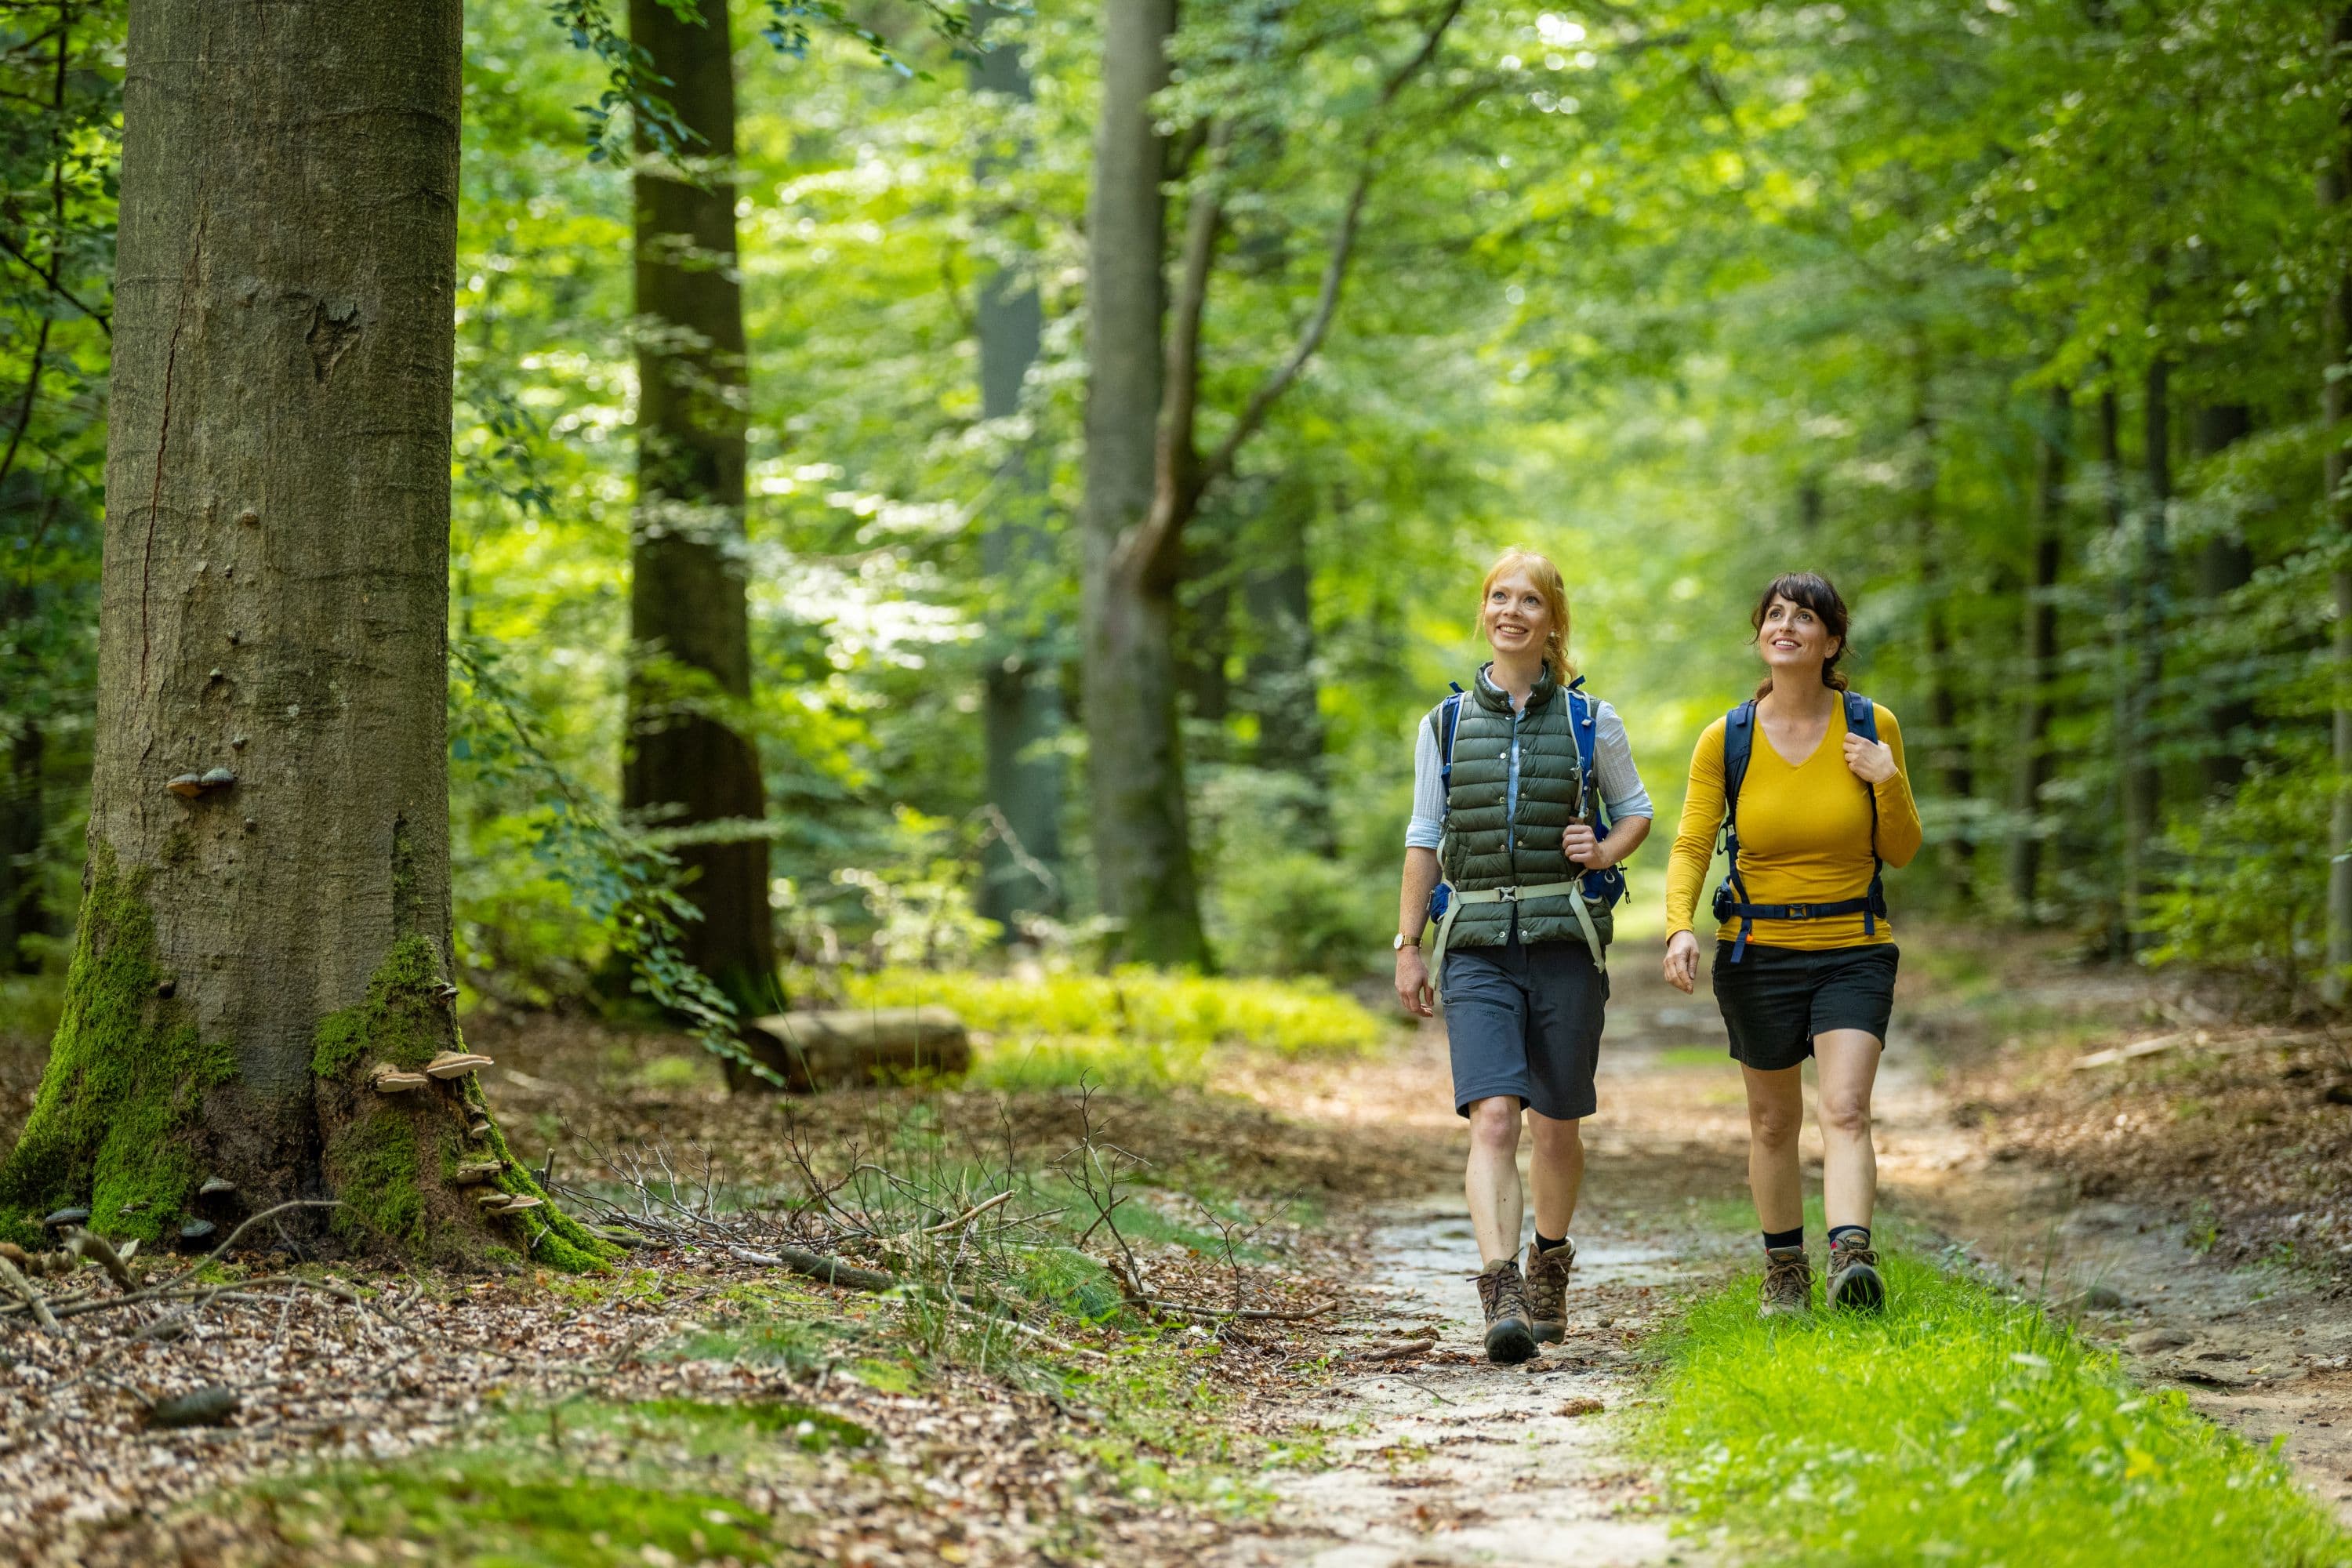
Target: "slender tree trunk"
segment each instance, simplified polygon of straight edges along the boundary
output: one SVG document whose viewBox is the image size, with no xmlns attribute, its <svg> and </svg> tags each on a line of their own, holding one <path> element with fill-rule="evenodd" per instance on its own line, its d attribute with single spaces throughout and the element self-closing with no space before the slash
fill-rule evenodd
<svg viewBox="0 0 2352 1568">
<path fill-rule="evenodd" d="M 2131 831 L 2128 801 L 2130 760 L 2140 743 L 2140 710 L 2136 697 L 2134 618 L 2138 600 L 2135 561 L 2123 480 L 2120 405 L 2111 365 L 2100 398 L 2101 479 L 2106 522 L 2117 562 L 2113 600 L 2110 663 L 2113 691 L 2111 734 L 2115 816 L 2119 834 L 2119 873 L 2115 919 L 2109 933 L 2109 951 L 2118 956 L 2130 953 L 2136 937 L 2143 846 Z"/>
<path fill-rule="evenodd" d="M 2247 734 L 2255 716 L 2242 678 L 2224 670 L 2216 675 L 2210 668 L 2200 685 L 2209 692 L 2205 714 L 2210 741 L 2201 769 L 2208 792 L 2218 795 L 2234 788 L 2244 772 Z M 2236 527 L 2204 540 L 2197 559 L 2197 592 L 2207 625 L 2222 625 L 2229 595 L 2252 580 L 2253 554 L 2242 532 Z M 2252 432 L 2252 410 L 2244 405 L 2222 405 L 2201 407 L 2194 425 L 2194 444 L 2200 457 L 2213 458 Z"/>
<path fill-rule="evenodd" d="M 443 1174 L 462 1158 L 504 1156 L 470 1075 L 383 1095 L 367 1086 L 372 1067 L 416 1068 L 458 1037 L 442 986 L 450 968 L 445 649 L 461 30 L 458 0 L 316 0 L 303 6 L 225 7 L 205 0 L 131 0 L 125 90 L 90 862 L 67 1004 L 34 1110 L 0 1173 L 0 1212 L 86 1205 L 95 1227 L 117 1236 L 175 1236 L 210 1175 L 235 1184 L 228 1207 L 333 1195 L 345 1238 L 436 1256 L 479 1258 L 493 1243 L 527 1244 L 515 1221 L 496 1221 Z M 597 1244 L 560 1216 L 535 1258 L 580 1262 Z"/>
<path fill-rule="evenodd" d="M 0 773 L 0 972 L 31 973 L 37 966 L 32 954 L 22 947 L 23 937 L 47 934 L 48 925 L 40 889 L 40 855 L 45 836 L 43 782 L 44 733 L 38 718 L 22 716 L 10 743 L 5 773 Z"/>
<path fill-rule="evenodd" d="M 1327 854 L 1336 847 L 1325 759 L 1326 731 L 1320 716 L 1307 530 L 1314 509 L 1314 490 L 1302 482 L 1277 484 L 1261 521 L 1257 544 L 1251 552 L 1252 569 L 1244 578 L 1244 609 L 1254 644 L 1244 669 L 1249 705 L 1258 723 L 1255 760 L 1259 766 L 1289 773 L 1301 783 L 1301 826 L 1311 847 Z"/>
<path fill-rule="evenodd" d="M 1163 371 L 1165 205 L 1160 184 L 1166 153 L 1150 101 L 1168 80 L 1167 45 L 1175 26 L 1175 0 L 1105 0 L 1102 91 L 1088 215 L 1087 455 L 1082 519 L 1085 540 L 1085 715 L 1089 742 L 1095 853 L 1104 912 L 1119 923 L 1118 955 L 1166 963 L 1203 963 L 1209 956 L 1199 914 L 1177 717 L 1174 645 L 1178 566 L 1173 532 L 1156 538 L 1146 531 L 1152 512 Z"/>
<path fill-rule="evenodd" d="M 1934 756 L 1943 793 L 1954 803 L 1963 805 L 1974 797 L 1975 779 L 1966 736 L 1962 732 L 1954 679 L 1947 578 L 1944 574 L 1937 510 L 1938 481 L 1937 433 L 1932 405 L 1932 371 L 1924 347 L 1914 355 L 1913 464 L 1913 504 L 1918 569 L 1923 590 L 1927 653 L 1926 670 Z M 1963 902 L 1974 899 L 1974 836 L 1963 830 L 1948 844 L 1947 864 L 1956 891 Z"/>
<path fill-rule="evenodd" d="M 2169 609 L 2168 523 L 2171 491 L 2170 459 L 2169 360 L 2161 351 L 2152 355 L 2145 374 L 2143 455 L 2147 493 L 2142 504 L 2128 564 L 2128 676 L 2126 693 L 2130 713 L 2121 761 L 2127 931 L 2135 933 L 2148 891 L 2149 847 L 2161 826 L 2162 779 L 2153 742 L 2164 666 L 2163 641 Z"/>
<path fill-rule="evenodd" d="M 740 836 L 696 834 L 678 847 L 686 896 L 700 915 L 684 929 L 681 952 L 749 1014 L 772 1011 L 778 1003 L 760 758 L 743 723 L 751 686 L 745 551 L 746 355 L 735 228 L 734 98 L 727 0 L 703 0 L 698 22 L 683 21 L 660 0 L 630 0 L 631 39 L 649 55 L 680 121 L 700 138 L 667 172 L 640 135 L 641 167 L 635 180 L 638 398 L 638 501 L 632 532 L 631 667 L 624 773 L 624 806 L 659 829 L 743 824 Z"/>
<path fill-rule="evenodd" d="M 1054 748 L 1062 726 L 1059 689 L 1050 658 L 1052 629 L 1038 609 L 1056 564 L 1045 515 L 1048 501 L 1045 455 L 1035 441 L 1024 438 L 1000 471 L 982 542 L 983 566 L 996 593 L 996 635 L 988 645 L 985 687 L 985 733 L 988 797 L 995 816 L 983 855 L 980 910 L 1013 938 L 1024 913 L 1062 913 L 1062 763 Z M 1014 420 L 1022 411 L 1026 378 L 1041 350 L 1042 308 L 1035 282 L 1024 267 L 999 266 L 988 272 L 980 288 L 977 314 L 983 418 L 991 422 Z M 1019 47 L 1006 44 L 980 54 L 970 70 L 973 88 L 1026 103 L 1033 94 Z M 998 169 L 995 161 L 983 158 L 975 165 L 975 182 L 985 189 Z M 994 9 L 975 6 L 975 26 L 983 30 Z"/>
<path fill-rule="evenodd" d="M 1187 531 L 1184 605 L 1181 619 L 1180 686 L 1190 718 L 1221 728 L 1233 712 L 1233 684 L 1229 672 L 1234 643 L 1232 518 L 1214 515 L 1198 520 Z M 1223 760 L 1223 745 L 1209 742 L 1209 761 Z M 1197 731 L 1193 738 L 1196 749 L 1203 743 Z"/>
<path fill-rule="evenodd" d="M 2058 649 L 2057 591 L 2064 558 L 2066 466 L 2072 422 L 2072 402 L 2069 388 L 2053 387 L 2040 444 L 2040 469 L 2037 479 L 2031 586 L 2026 596 L 2024 668 L 2021 673 L 2018 738 L 2019 756 L 2013 807 L 2018 826 L 2011 844 L 2010 878 L 2011 897 L 2027 924 L 2036 924 L 2042 840 L 2040 829 L 2041 793 L 2051 776 L 2048 734 Z"/>
<path fill-rule="evenodd" d="M 2329 828 L 2330 855 L 2323 993 L 2331 1005 L 2343 1006 L 2352 987 L 2352 560 L 2342 560 L 2332 574 L 2334 677 L 2332 756 L 2336 773 Z M 2352 438 L 2352 391 L 2342 377 L 2352 351 L 2352 268 L 2338 258 L 2339 271 L 2326 316 L 2326 355 L 2322 382 L 2323 421 L 2331 433 L 2325 467 L 2327 517 L 2332 533 L 2340 543 L 2352 531 L 2352 472 L 2344 444 Z M 2338 136 L 2321 179 L 2320 200 L 2340 222 L 2343 208 L 2352 201 L 2352 142 L 2345 133 L 2352 122 L 2352 96 L 2344 87 L 2352 76 L 2352 6 L 2338 12 L 2331 38 L 2335 80 L 2346 101 L 2339 112 Z"/>
</svg>

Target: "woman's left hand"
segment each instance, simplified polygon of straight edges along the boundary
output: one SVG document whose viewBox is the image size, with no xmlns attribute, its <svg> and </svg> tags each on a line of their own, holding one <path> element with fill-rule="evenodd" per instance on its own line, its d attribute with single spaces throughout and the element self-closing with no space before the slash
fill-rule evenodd
<svg viewBox="0 0 2352 1568">
<path fill-rule="evenodd" d="M 1894 778 L 1899 770 L 1890 747 L 1885 742 L 1871 741 L 1849 732 L 1844 739 L 1844 759 L 1851 772 L 1864 782 L 1874 785 Z"/>
<path fill-rule="evenodd" d="M 1562 847 L 1566 858 L 1590 871 L 1606 869 L 1611 862 L 1591 826 L 1580 821 L 1570 823 L 1563 831 Z"/>
</svg>

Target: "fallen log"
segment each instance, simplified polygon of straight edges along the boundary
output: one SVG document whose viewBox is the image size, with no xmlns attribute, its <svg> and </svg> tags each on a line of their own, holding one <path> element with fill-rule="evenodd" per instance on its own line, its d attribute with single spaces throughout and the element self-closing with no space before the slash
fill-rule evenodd
<svg viewBox="0 0 2352 1568">
<path fill-rule="evenodd" d="M 760 1016 L 745 1030 L 745 1045 L 754 1058 L 780 1075 L 792 1093 L 893 1081 L 911 1077 L 961 1078 L 971 1065 L 970 1037 L 961 1018 L 949 1008 L 935 1006 L 796 1012 Z"/>
</svg>

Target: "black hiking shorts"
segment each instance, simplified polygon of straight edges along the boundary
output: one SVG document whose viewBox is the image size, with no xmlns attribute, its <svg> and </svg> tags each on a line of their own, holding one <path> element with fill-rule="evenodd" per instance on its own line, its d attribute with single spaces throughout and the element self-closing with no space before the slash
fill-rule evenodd
<svg viewBox="0 0 2352 1568">
<path fill-rule="evenodd" d="M 1765 1072 L 1794 1067 L 1813 1054 L 1813 1037 L 1822 1032 L 1859 1029 L 1885 1042 L 1890 1020 L 1899 954 L 1894 942 L 1874 943 L 1816 951 L 1748 943 L 1739 963 L 1731 963 L 1732 942 L 1718 941 L 1712 969 L 1713 988 L 1729 1035 L 1729 1055 L 1749 1068 Z"/>
<path fill-rule="evenodd" d="M 1444 958 L 1443 996 L 1457 1113 L 1466 1117 L 1470 1104 L 1486 1098 L 1509 1095 L 1544 1117 L 1572 1121 L 1591 1115 L 1597 1107 L 1594 1080 L 1609 984 L 1583 941 L 1579 939 L 1450 949 Z"/>
</svg>

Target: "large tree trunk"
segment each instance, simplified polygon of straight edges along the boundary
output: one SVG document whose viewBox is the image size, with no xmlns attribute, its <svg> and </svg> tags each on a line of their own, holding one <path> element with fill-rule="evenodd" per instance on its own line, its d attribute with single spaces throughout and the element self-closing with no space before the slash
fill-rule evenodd
<svg viewBox="0 0 2352 1568">
<path fill-rule="evenodd" d="M 1199 963 L 1207 959 L 1192 857 L 1177 716 L 1174 645 L 1179 539 L 1173 531 L 1150 535 L 1163 368 L 1165 203 L 1160 187 L 1165 152 L 1150 100 L 1168 80 L 1167 45 L 1175 26 L 1175 0 L 1106 0 L 1102 90 L 1088 215 L 1087 456 L 1082 520 L 1085 541 L 1085 706 L 1094 808 L 1092 830 L 1103 911 L 1119 923 L 1118 955 L 1164 963 Z"/>
<path fill-rule="evenodd" d="M 741 721 L 751 687 L 745 556 L 746 355 L 735 230 L 734 98 L 727 0 L 703 0 L 700 22 L 683 22 L 660 0 L 631 0 L 632 43 L 648 53 L 680 121 L 702 140 L 676 153 L 682 168 L 667 168 L 641 135 L 635 189 L 638 395 L 638 502 L 632 532 L 631 667 L 624 773 L 624 806 L 658 830 L 698 829 L 678 846 L 685 896 L 700 914 L 682 931 L 681 952 L 749 1015 L 778 1005 L 763 792 L 758 755 Z M 735 837 L 709 825 L 743 824 Z"/>
<path fill-rule="evenodd" d="M 1052 628 L 1036 607 L 1045 601 L 1045 580 L 1057 568 L 1045 515 L 1048 500 L 1045 452 L 1025 437 L 1007 458 L 998 479 L 982 542 L 983 565 L 996 594 L 995 634 L 986 647 L 985 735 L 988 797 L 996 817 L 983 854 L 979 910 L 1014 937 L 1023 914 L 1059 915 L 1063 910 L 1061 830 L 1063 764 L 1054 747 L 1062 729 L 1060 696 L 1051 658 Z M 1043 310 L 1034 279 L 1025 269 L 999 266 L 983 279 L 976 306 L 983 419 L 1010 421 L 1021 414 L 1026 378 L 1040 352 Z M 1007 44 L 979 54 L 970 71 L 973 88 L 1024 102 L 1032 97 L 1031 83 L 1018 47 Z M 995 165 L 985 158 L 975 168 L 975 182 L 985 188 Z M 975 6 L 975 27 L 984 27 L 993 8 Z"/>
<path fill-rule="evenodd" d="M 2352 991 L 2352 560 L 2340 560 L 2332 574 L 2334 683 L 2332 759 L 2336 773 L 2330 816 L 2324 994 L 2330 1005 L 2342 1006 Z M 2326 315 L 2326 347 L 2322 375 L 2323 421 L 2331 436 L 2325 465 L 2326 518 L 2339 544 L 2352 534 L 2352 459 L 2345 447 L 2352 437 L 2352 391 L 2341 374 L 2352 350 L 2352 268 L 2342 257 Z M 2331 37 L 2336 89 L 2341 99 L 2336 146 L 2332 150 L 2320 182 L 2321 204 L 2333 211 L 2352 201 L 2352 139 L 2345 134 L 2352 123 L 2352 6 L 2338 12 Z"/>
<path fill-rule="evenodd" d="M 2203 682 L 2209 690 L 2218 686 L 2219 693 L 2207 700 L 2205 716 L 2209 738 L 2202 771 L 2207 790 L 2215 795 L 2233 789 L 2243 774 L 2248 734 L 2255 716 L 2242 677 L 2225 674 L 2221 679 Z M 2212 535 L 2203 542 L 2197 557 L 2197 593 L 2207 625 L 2223 625 L 2229 595 L 2252 580 L 2254 556 L 2242 531 L 2233 526 L 2229 531 Z M 2194 426 L 2194 445 L 2200 458 L 2213 458 L 2252 433 L 2252 410 L 2244 405 L 2221 405 L 2200 407 Z"/>
<path fill-rule="evenodd" d="M 2045 417 L 2036 495 L 2031 586 L 2026 596 L 2026 658 L 2021 675 L 2018 739 L 2019 757 L 2012 807 L 2018 823 L 2011 845 L 2009 877 L 2011 897 L 2027 924 L 2036 923 L 2042 839 L 2039 825 L 2041 793 L 2051 776 L 2048 733 L 2052 707 L 2050 689 L 2056 673 L 2058 633 L 2056 594 L 2063 563 L 2066 467 L 2072 421 L 2071 394 L 2065 387 L 2053 387 Z"/>
<path fill-rule="evenodd" d="M 461 27 L 458 0 L 228 8 L 203 0 L 134 0 L 130 9 L 90 858 L 67 1004 L 35 1108 L 0 1176 L 0 1208 L 18 1216 L 71 1204 L 114 1236 L 175 1235 L 207 1176 L 225 1178 L 247 1208 L 290 1198 L 340 1197 L 334 1226 L 351 1243 L 474 1259 L 528 1239 L 511 1220 L 493 1220 L 444 1173 L 465 1156 L 504 1157 L 470 1075 L 384 1096 L 367 1086 L 373 1067 L 415 1068 L 452 1045 L 445 723 L 446 574 Z M 583 1263 L 599 1245 L 561 1216 L 535 1258 Z"/>
</svg>

